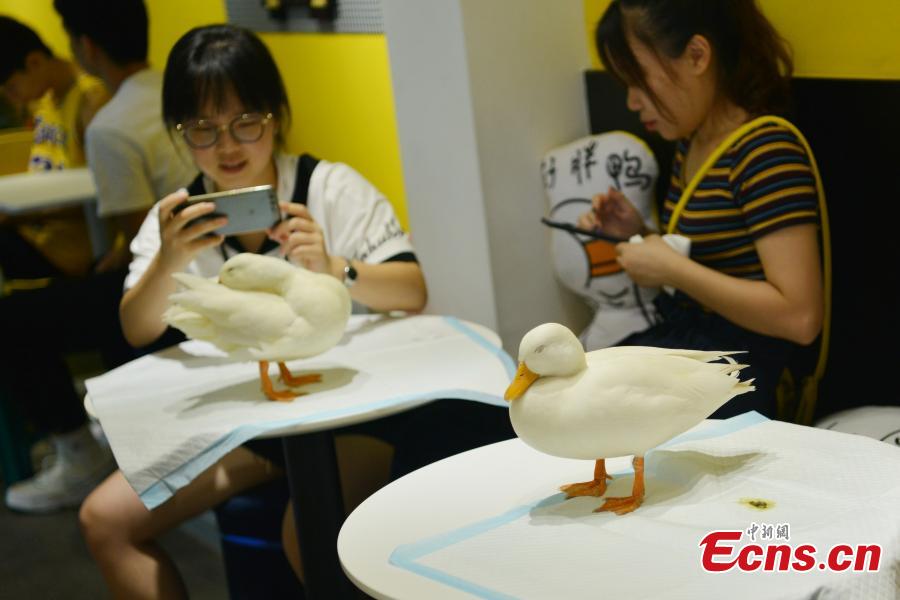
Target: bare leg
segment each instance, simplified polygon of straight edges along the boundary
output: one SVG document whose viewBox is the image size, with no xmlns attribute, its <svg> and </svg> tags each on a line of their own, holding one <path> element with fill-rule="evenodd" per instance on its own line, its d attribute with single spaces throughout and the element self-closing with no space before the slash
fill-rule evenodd
<svg viewBox="0 0 900 600">
<path fill-rule="evenodd" d="M 287 503 L 282 523 L 282 543 L 285 555 L 287 560 L 295 574 L 301 582 L 304 581 L 304 573 L 299 545 L 296 534 L 296 528 L 293 510 L 291 501 Z"/>
<path fill-rule="evenodd" d="M 164 503 L 152 511 L 147 510 L 119 470 L 115 472 L 88 496 L 80 510 L 79 519 L 89 550 L 99 566 L 113 597 L 132 599 L 157 598 L 173 599 L 188 598 L 185 586 L 174 564 L 155 541 L 160 535 L 241 491 L 278 476 L 280 469 L 244 448 L 238 448 L 225 456 Z"/>
<path fill-rule="evenodd" d="M 633 511 L 641 505 L 644 495 L 644 458 L 635 456 L 633 461 L 635 477 L 631 496 L 610 498 L 600 507 L 593 512 L 612 511 L 620 515 L 628 513 Z"/>
<path fill-rule="evenodd" d="M 613 478 L 606 473 L 605 464 L 605 459 L 598 459 L 595 463 L 594 477 L 592 481 L 564 485 L 560 487 L 560 490 L 566 493 L 568 498 L 579 496 L 588 496 L 601 497 L 605 492 L 607 487 L 606 480 Z"/>
</svg>

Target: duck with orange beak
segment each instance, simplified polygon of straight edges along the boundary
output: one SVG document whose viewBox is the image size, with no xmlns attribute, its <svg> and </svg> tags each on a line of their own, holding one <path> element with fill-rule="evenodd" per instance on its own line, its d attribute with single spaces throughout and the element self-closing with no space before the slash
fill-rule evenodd
<svg viewBox="0 0 900 600">
<path fill-rule="evenodd" d="M 518 371 L 503 397 L 510 402 L 510 416 L 513 427 L 520 439 L 533 448 L 554 456 L 595 461 L 594 477 L 590 481 L 565 485 L 559 488 L 569 496 L 604 496 L 607 487 L 606 458 L 632 455 L 635 473 L 632 495 L 619 498 L 608 498 L 596 511 L 611 511 L 621 515 L 632 511 L 642 504 L 644 493 L 644 455 L 651 449 L 698 424 L 733 397 L 753 390 L 752 381 L 740 381 L 739 372 L 748 365 L 738 364 L 729 356 L 738 352 L 699 351 L 635 346 L 612 347 L 585 353 L 577 337 L 567 328 L 554 322 L 537 326 L 525 335 L 520 343 Z"/>
</svg>

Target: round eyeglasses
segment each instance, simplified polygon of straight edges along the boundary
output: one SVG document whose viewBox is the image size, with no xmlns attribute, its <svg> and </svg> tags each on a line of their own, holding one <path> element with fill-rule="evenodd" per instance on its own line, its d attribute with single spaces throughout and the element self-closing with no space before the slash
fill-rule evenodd
<svg viewBox="0 0 900 600">
<path fill-rule="evenodd" d="M 233 139 L 240 143 L 250 143 L 258 141 L 262 136 L 266 126 L 273 118 L 272 113 L 263 114 L 257 113 L 245 113 L 236 117 L 226 124 L 220 125 L 205 119 L 199 119 L 176 125 L 176 130 L 181 133 L 188 145 L 196 149 L 208 148 L 216 144 L 219 139 L 220 132 L 229 131 Z"/>
</svg>

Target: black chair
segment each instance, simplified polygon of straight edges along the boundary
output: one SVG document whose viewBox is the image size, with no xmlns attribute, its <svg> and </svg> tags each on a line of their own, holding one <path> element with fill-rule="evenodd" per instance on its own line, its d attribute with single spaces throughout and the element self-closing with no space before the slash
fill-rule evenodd
<svg viewBox="0 0 900 600">
<path fill-rule="evenodd" d="M 282 598 L 301 599 L 305 597 L 302 586 L 288 563 L 283 551 L 281 536 L 281 528 L 284 509 L 290 497 L 287 480 L 280 478 L 246 491 L 231 498 L 214 509 L 220 532 L 222 549 L 230 598 L 234 600 L 276 599 Z"/>
</svg>

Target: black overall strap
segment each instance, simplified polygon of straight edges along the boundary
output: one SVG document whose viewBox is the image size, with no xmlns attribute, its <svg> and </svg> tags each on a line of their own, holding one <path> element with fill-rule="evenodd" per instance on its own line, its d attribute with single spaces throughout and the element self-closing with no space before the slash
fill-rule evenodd
<svg viewBox="0 0 900 600">
<path fill-rule="evenodd" d="M 309 154 L 302 154 L 298 160 L 294 192 L 291 201 L 305 205 L 307 204 L 309 187 L 313 171 L 320 161 Z"/>
<path fill-rule="evenodd" d="M 203 179 L 203 175 L 201 172 L 191 183 L 187 188 L 188 194 L 191 196 L 201 195 L 206 193 Z"/>
</svg>

